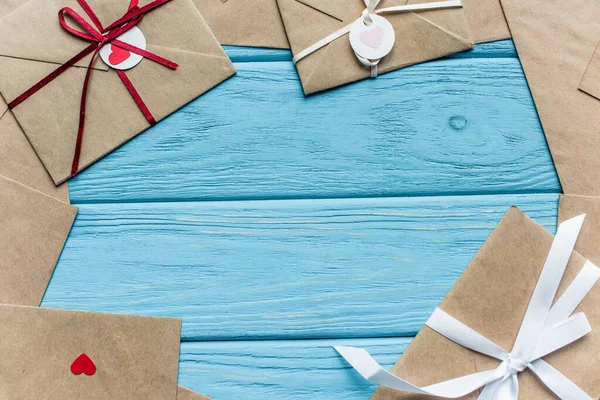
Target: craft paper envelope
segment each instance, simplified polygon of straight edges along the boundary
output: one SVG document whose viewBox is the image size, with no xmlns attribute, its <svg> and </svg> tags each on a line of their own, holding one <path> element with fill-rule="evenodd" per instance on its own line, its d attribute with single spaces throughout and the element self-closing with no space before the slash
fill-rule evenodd
<svg viewBox="0 0 600 400">
<path fill-rule="evenodd" d="M 600 197 L 581 196 L 573 195 L 561 195 L 559 209 L 559 221 L 561 222 L 576 215 L 586 214 L 586 221 L 583 227 L 576 245 L 575 249 L 593 262 L 600 262 Z"/>
<path fill-rule="evenodd" d="M 77 212 L 76 208 L 0 175 L 0 304 L 15 304 L 33 306 L 39 305 L 66 241 Z"/>
<path fill-rule="evenodd" d="M 600 150 L 598 131 L 600 124 L 600 101 L 578 89 L 581 81 L 600 38 L 600 24 L 597 17 L 600 13 L 600 2 L 585 0 L 502 0 L 503 8 L 542 123 L 564 192 L 568 194 L 600 195 L 600 159 L 597 155 Z"/>
<path fill-rule="evenodd" d="M 7 110 L 6 103 L 0 97 L 0 175 L 10 178 L 58 199 L 64 202 L 69 202 L 69 195 L 66 183 L 58 187 L 55 186 L 50 177 L 23 133 L 11 112 Z"/>
<path fill-rule="evenodd" d="M 480 43 L 498 40 L 509 39 L 511 36 L 501 7 L 500 0 L 462 0 L 464 5 L 465 14 L 475 43 Z"/>
<path fill-rule="evenodd" d="M 382 59 L 378 68 L 380 74 L 454 53 L 472 48 L 473 44 L 463 9 L 456 8 L 419 12 L 386 14 L 385 18 L 394 26 L 396 42 L 392 52 Z M 341 28 L 353 22 L 360 17 L 365 7 L 364 0 L 278 0 L 280 11 L 292 50 L 295 55 Z M 370 69 L 363 66 L 356 57 L 349 42 L 348 35 L 344 35 L 322 48 L 300 60 L 296 65 L 305 94 L 313 93 L 370 77 Z M 424 3 L 404 0 L 382 0 L 378 8 L 384 8 L 399 5 Z"/>
<path fill-rule="evenodd" d="M 177 395 L 177 383 L 181 322 L 175 319 L 155 318 L 68 311 L 16 306 L 0 306 L 0 382 L 0 398 L 15 400 L 35 399 L 54 400 L 175 400 Z"/>
<path fill-rule="evenodd" d="M 289 46 L 277 4 L 276 0 L 254 0 L 250 1 L 238 0 L 193 0 L 208 24 L 221 44 L 230 45 L 287 49 Z"/>
<path fill-rule="evenodd" d="M 145 35 L 148 50 L 179 64 L 178 70 L 172 70 L 147 59 L 126 73 L 157 122 L 234 74 L 234 68 L 191 0 L 173 0 L 146 15 L 138 26 Z M 82 15 L 86 15 L 75 0 L 31 0 L 8 15 L 0 23 L 0 92 L 9 103 L 90 44 L 66 32 L 58 23 L 57 16 L 60 9 L 68 5 Z M 88 56 L 43 88 L 12 110 L 15 116 L 55 183 L 60 183 L 70 178 L 80 115 L 80 102 Z M 95 63 L 87 98 L 85 127 L 80 165 L 81 170 L 149 127 L 148 122 L 115 72 L 98 59 Z M 88 2 L 105 26 L 117 20 L 127 11 L 129 0 L 89 0 Z"/>
<path fill-rule="evenodd" d="M 550 233 L 513 207 L 507 213 L 438 307 L 508 351 L 512 348 L 553 239 Z M 392 369 L 393 373 L 419 386 L 428 385 L 497 367 L 500 362 L 465 348 L 424 326 L 403 355 Z M 600 345 L 600 288 L 597 284 L 585 298 L 576 311 L 585 312 L 593 330 L 582 339 L 544 358 L 549 363 L 593 398 L 600 397 L 600 377 L 597 373 L 600 363 L 597 351 Z M 555 399 L 554 395 L 528 370 L 519 375 L 520 399 Z M 581 269 L 586 260 L 574 251 L 557 294 L 557 299 Z M 426 396 L 411 395 L 380 386 L 371 397 L 375 400 L 426 399 Z M 472 393 L 467 399 L 477 399 L 478 393 Z"/>
<path fill-rule="evenodd" d="M 188 389 L 181 386 L 178 387 L 177 396 L 177 400 L 212 400 L 207 397 L 200 394 L 194 392 Z"/>
</svg>

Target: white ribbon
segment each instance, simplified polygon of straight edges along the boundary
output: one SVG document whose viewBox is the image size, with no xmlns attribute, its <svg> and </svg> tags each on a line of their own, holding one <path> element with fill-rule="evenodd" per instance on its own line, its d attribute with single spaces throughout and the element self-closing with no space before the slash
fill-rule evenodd
<svg viewBox="0 0 600 400">
<path fill-rule="evenodd" d="M 361 20 L 368 26 L 372 23 L 372 15 L 413 12 L 453 8 L 458 8 L 462 7 L 462 0 L 452 0 L 429 3 L 398 6 L 389 7 L 377 10 L 376 9 L 381 0 L 364 0 L 366 7 L 361 17 L 317 42 L 311 46 L 299 52 L 293 59 L 294 64 L 309 55 L 350 32 L 352 26 L 356 21 Z M 371 68 L 371 78 L 377 77 L 378 72 L 378 65 L 381 59 L 369 60 L 362 57 L 355 53 L 359 61 L 364 65 Z"/>
<path fill-rule="evenodd" d="M 440 309 L 436 309 L 425 325 L 461 346 L 502 361 L 494 370 L 480 372 L 424 387 L 418 387 L 396 376 L 382 368 L 365 350 L 351 347 L 335 346 L 336 350 L 368 381 L 397 390 L 446 398 L 459 398 L 483 387 L 478 400 L 517 400 L 519 395 L 518 374 L 528 368 L 561 400 L 592 400 L 589 396 L 561 373 L 542 360 L 543 357 L 578 340 L 591 331 L 591 327 L 584 313 L 572 314 L 600 277 L 600 269 L 588 261 L 568 288 L 552 307 L 554 299 L 585 217 L 581 215 L 560 224 L 544 266 L 534 291 L 512 350 L 508 352 Z"/>
</svg>

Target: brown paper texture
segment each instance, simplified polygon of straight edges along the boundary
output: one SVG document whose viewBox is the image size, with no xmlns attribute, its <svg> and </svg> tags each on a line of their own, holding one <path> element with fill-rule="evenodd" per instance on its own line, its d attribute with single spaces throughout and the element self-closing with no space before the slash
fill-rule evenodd
<svg viewBox="0 0 600 400">
<path fill-rule="evenodd" d="M 181 324 L 180 320 L 45 309 L 40 308 L 2 305 L 0 309 L 0 389 L 0 398 L 15 400 L 35 399 L 54 400 L 175 400 L 177 395 L 177 381 Z M 76 375 L 71 372 L 71 364 L 82 354 L 87 354 L 95 364 L 97 371 L 92 375 Z"/>
<path fill-rule="evenodd" d="M 579 89 L 593 96 L 597 99 L 600 99 L 600 43 L 591 59 L 587 69 L 583 76 L 579 86 Z"/>
<path fill-rule="evenodd" d="M 179 68 L 175 71 L 145 59 L 137 66 L 126 72 L 157 121 L 162 119 L 234 74 L 235 69 L 191 0 L 174 0 L 146 15 L 139 25 L 148 43 L 148 50 L 179 64 Z M 0 23 L 0 93 L 10 102 L 90 44 L 86 41 L 78 39 L 64 31 L 57 21 L 57 13 L 63 7 L 70 6 L 82 15 L 86 15 L 75 0 L 31 0 L 8 15 Z M 81 94 L 86 68 L 73 67 L 14 109 L 13 113 L 55 183 L 59 184 L 68 179 L 75 149 Z M 100 59 L 95 62 L 88 93 L 85 129 L 80 166 L 81 170 L 129 140 L 150 126 L 115 72 L 107 67 Z M 104 24 L 111 23 L 124 14 L 130 1 L 125 0 L 92 0 L 87 1 Z M 88 62 L 85 58 L 77 64 L 84 65 Z M 140 6 L 147 4 L 147 0 L 140 2 Z"/>
<path fill-rule="evenodd" d="M 181 386 L 179 386 L 177 392 L 177 400 L 211 400 L 210 398 L 194 392 L 188 389 Z"/>
<path fill-rule="evenodd" d="M 473 44 L 463 8 L 412 13 L 385 14 L 385 18 L 394 26 L 396 37 L 395 47 L 379 64 L 379 75 L 384 73 L 472 48 Z M 279 7 L 294 56 L 334 32 L 358 19 L 364 9 L 364 2 L 360 0 L 278 0 Z M 356 57 L 349 42 L 348 35 L 344 35 L 328 45 L 300 60 L 296 65 L 305 95 L 313 93 L 370 77 L 370 69 L 363 66 Z M 382 0 L 378 8 L 383 8 L 398 5 L 420 3 L 425 1 L 389 0 Z"/>
<path fill-rule="evenodd" d="M 597 130 L 600 125 L 600 102 L 595 98 L 577 89 L 600 38 L 600 26 L 596 17 L 600 12 L 600 2 L 585 0 L 527 0 L 502 0 L 502 5 L 541 120 L 563 189 L 566 194 L 600 195 L 600 159 L 597 155 L 600 149 Z"/>
<path fill-rule="evenodd" d="M 513 206 L 507 213 L 438 307 L 508 351 L 512 348 L 529 302 L 552 243 L 552 235 Z M 464 348 L 424 326 L 403 355 L 392 369 L 393 373 L 419 386 L 427 385 L 481 371 L 492 369 L 499 365 L 499 361 Z M 600 344 L 600 286 L 596 285 L 581 303 L 576 312 L 585 312 L 594 330 L 582 339 L 544 358 L 549 363 L 593 398 L 600 397 L 600 377 L 597 373 L 600 361 L 596 354 Z M 518 375 L 521 399 L 555 399 L 554 395 L 528 370 Z M 581 269 L 585 261 L 579 254 L 573 253 L 556 297 L 561 295 Z M 371 398 L 375 400 L 426 399 L 430 397 L 407 394 L 380 386 Z M 473 393 L 464 399 L 476 399 L 479 393 Z"/>
<path fill-rule="evenodd" d="M 0 175 L 0 244 L 2 249 L 0 253 L 0 304 L 15 304 L 33 306 L 38 306 L 41 301 L 72 226 L 78 209 Z"/>
<path fill-rule="evenodd" d="M 561 195 L 559 206 L 559 223 L 576 215 L 586 214 L 586 219 L 582 229 L 577 243 L 575 249 L 593 262 L 600 262 L 600 197 L 595 197 L 571 195 Z"/>
<path fill-rule="evenodd" d="M 39 159 L 23 133 L 11 112 L 6 109 L 6 105 L 2 98 L 0 98 L 0 175 L 15 180 L 55 198 L 67 203 L 69 202 L 69 195 L 66 183 L 58 187 L 56 187 Z"/>
<path fill-rule="evenodd" d="M 500 0 L 463 0 L 464 11 L 475 43 L 481 43 L 494 41 L 498 40 L 509 39 L 511 36 L 501 7 Z"/>
<path fill-rule="evenodd" d="M 289 46 L 279 11 L 276 0 L 254 0 L 250 1 L 238 0 L 194 0 L 195 4 L 221 44 L 228 45 L 288 49 Z"/>
<path fill-rule="evenodd" d="M 13 116 L 8 109 L 5 101 L 0 95 L 0 175 L 10 178 L 65 202 L 69 202 L 67 184 L 56 187 L 21 130 Z M 0 3 L 0 19 L 1 19 L 30 0 L 5 0 Z"/>
</svg>

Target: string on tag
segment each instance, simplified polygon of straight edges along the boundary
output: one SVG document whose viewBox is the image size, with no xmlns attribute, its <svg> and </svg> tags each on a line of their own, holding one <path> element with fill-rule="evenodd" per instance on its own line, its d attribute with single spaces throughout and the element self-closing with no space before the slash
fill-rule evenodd
<svg viewBox="0 0 600 400">
<path fill-rule="evenodd" d="M 373 24 L 373 16 L 385 14 L 414 12 L 455 8 L 462 8 L 462 0 L 451 0 L 429 3 L 398 6 L 389 7 L 381 9 L 376 9 L 381 0 L 364 0 L 366 8 L 358 19 L 320 40 L 314 44 L 296 54 L 293 59 L 294 65 L 304 58 L 329 44 L 350 32 L 355 23 L 359 21 L 366 26 Z M 371 69 L 371 77 L 374 78 L 378 76 L 378 65 L 383 57 L 379 58 L 369 59 L 361 56 L 355 53 L 355 54 L 360 63 Z"/>
</svg>

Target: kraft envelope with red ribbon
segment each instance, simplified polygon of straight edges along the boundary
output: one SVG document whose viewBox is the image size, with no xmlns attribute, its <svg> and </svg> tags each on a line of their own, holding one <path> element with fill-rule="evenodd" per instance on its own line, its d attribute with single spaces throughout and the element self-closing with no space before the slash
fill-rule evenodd
<svg viewBox="0 0 600 400">
<path fill-rule="evenodd" d="M 31 0 L 7 15 L 0 23 L 0 91 L 54 182 L 60 184 L 157 122 L 233 75 L 235 69 L 191 0 L 93 0 Z"/>
</svg>

